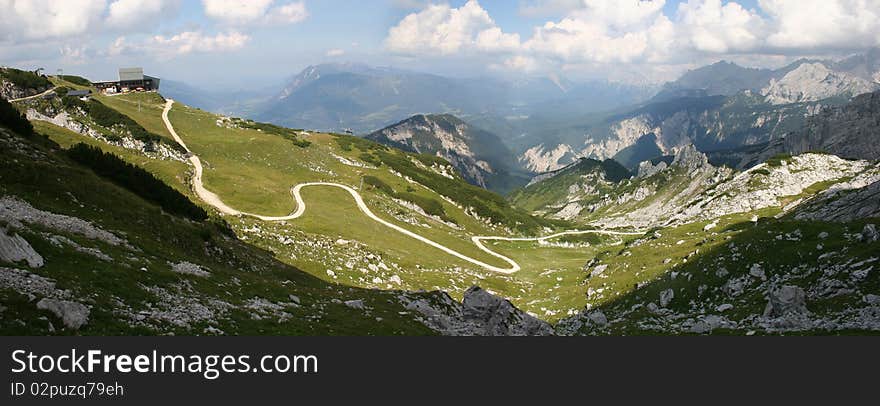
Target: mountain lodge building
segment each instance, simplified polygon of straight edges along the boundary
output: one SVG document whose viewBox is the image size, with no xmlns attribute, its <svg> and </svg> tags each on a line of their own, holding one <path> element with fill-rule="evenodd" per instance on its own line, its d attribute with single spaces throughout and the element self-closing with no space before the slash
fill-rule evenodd
<svg viewBox="0 0 880 406">
<path fill-rule="evenodd" d="M 159 89 L 160 79 L 143 74 L 143 68 L 138 67 L 134 68 L 120 68 L 118 72 L 118 81 L 105 81 L 93 82 L 93 85 L 100 91 L 107 94 L 122 93 L 133 91 L 151 91 Z"/>
</svg>

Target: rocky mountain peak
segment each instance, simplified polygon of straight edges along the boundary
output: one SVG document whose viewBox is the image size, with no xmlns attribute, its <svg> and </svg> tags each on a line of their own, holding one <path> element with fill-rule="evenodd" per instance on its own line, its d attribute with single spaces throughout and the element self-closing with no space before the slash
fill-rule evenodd
<svg viewBox="0 0 880 406">
<path fill-rule="evenodd" d="M 470 125 L 452 114 L 441 114 L 431 115 L 419 114 L 367 135 L 368 139 L 408 151 L 439 156 L 451 163 L 465 180 L 475 185 L 490 189 L 497 184 L 507 184 L 509 173 L 507 172 L 508 164 L 505 160 L 512 155 L 496 135 Z"/>
<path fill-rule="evenodd" d="M 836 96 L 853 96 L 879 89 L 880 85 L 859 77 L 832 70 L 823 63 L 819 62 L 805 62 L 779 79 L 771 79 L 770 84 L 761 91 L 767 102 L 775 105 L 792 103 L 816 101 Z"/>
<path fill-rule="evenodd" d="M 689 172 L 702 167 L 709 165 L 707 156 L 701 152 L 692 144 L 687 144 L 679 149 L 675 155 L 671 165 L 686 168 Z"/>
</svg>

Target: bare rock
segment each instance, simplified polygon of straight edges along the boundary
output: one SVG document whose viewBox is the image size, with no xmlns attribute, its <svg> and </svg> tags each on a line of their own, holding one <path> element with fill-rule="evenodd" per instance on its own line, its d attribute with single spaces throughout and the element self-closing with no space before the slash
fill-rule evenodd
<svg viewBox="0 0 880 406">
<path fill-rule="evenodd" d="M 197 276 L 200 277 L 208 277 L 212 274 L 199 265 L 195 264 L 185 261 L 175 264 L 171 264 L 172 271 L 177 273 Z"/>
<path fill-rule="evenodd" d="M 0 229 L 0 261 L 13 263 L 17 263 L 24 260 L 30 268 L 41 268 L 44 264 L 44 260 L 40 254 L 36 252 L 26 240 L 18 234 L 8 235 L 5 229 Z"/>
<path fill-rule="evenodd" d="M 80 303 L 69 301 L 44 298 L 37 303 L 37 308 L 43 310 L 47 310 L 53 313 L 61 319 L 66 327 L 70 329 L 77 330 L 88 322 L 88 318 L 90 311 L 88 307 Z"/>
<path fill-rule="evenodd" d="M 874 224 L 866 224 L 863 229 L 861 233 L 862 237 L 862 241 L 867 242 L 875 242 L 880 240 L 880 234 Z"/>
<path fill-rule="evenodd" d="M 349 300 L 344 302 L 344 304 L 348 307 L 355 309 L 361 310 L 365 309 L 365 305 L 363 301 L 364 300 L 357 299 L 359 300 Z"/>
<path fill-rule="evenodd" d="M 671 289 L 666 289 L 660 293 L 659 304 L 660 302 L 660 307 L 664 307 L 663 308 L 667 307 L 670 302 L 674 299 L 674 291 Z"/>
<path fill-rule="evenodd" d="M 805 299 L 806 295 L 803 289 L 798 286 L 786 285 L 779 288 L 770 290 L 768 296 L 768 302 L 764 312 L 764 317 L 780 317 L 790 315 L 804 315 L 809 314 Z"/>
</svg>

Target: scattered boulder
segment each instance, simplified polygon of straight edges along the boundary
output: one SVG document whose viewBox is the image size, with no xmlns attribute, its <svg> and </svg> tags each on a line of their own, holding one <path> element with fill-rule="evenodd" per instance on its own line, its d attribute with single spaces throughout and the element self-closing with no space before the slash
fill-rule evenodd
<svg viewBox="0 0 880 406">
<path fill-rule="evenodd" d="M 668 306 L 668 305 L 674 298 L 674 291 L 671 289 L 665 289 L 667 290 L 663 290 L 660 294 L 659 302 L 660 306 L 664 308 Z"/>
<path fill-rule="evenodd" d="M 592 322 L 600 326 L 604 326 L 608 324 L 608 320 L 605 314 L 600 310 L 595 310 L 597 311 L 590 312 L 587 316 Z"/>
<path fill-rule="evenodd" d="M 202 266 L 185 261 L 171 265 L 173 272 L 201 277 L 208 277 L 211 275 L 210 272 L 206 271 Z"/>
<path fill-rule="evenodd" d="M 765 308 L 764 317 L 780 317 L 790 315 L 804 315 L 809 314 L 805 299 L 806 295 L 803 289 L 797 286 L 789 285 L 785 285 L 776 289 L 771 289 L 768 293 L 768 302 Z"/>
<path fill-rule="evenodd" d="M 350 308 L 355 309 L 361 310 L 365 309 L 365 305 L 363 300 L 359 299 L 355 300 L 349 300 L 344 302 L 345 305 Z"/>
<path fill-rule="evenodd" d="M 724 303 L 716 307 L 716 311 L 721 312 L 723 312 L 731 309 L 734 307 L 733 305 L 728 303 Z"/>
<path fill-rule="evenodd" d="M 606 264 L 602 264 L 594 267 L 592 271 L 590 273 L 590 277 L 596 277 L 603 274 L 606 269 L 607 269 L 608 265 Z"/>
<path fill-rule="evenodd" d="M 0 228 L 0 261 L 13 263 L 17 263 L 24 260 L 30 268 L 41 268 L 44 264 L 44 260 L 40 254 L 36 252 L 24 238 L 17 234 L 9 235 L 5 229 Z"/>
<path fill-rule="evenodd" d="M 749 271 L 749 275 L 762 280 L 767 280 L 766 274 L 761 265 L 757 263 L 751 265 L 751 267 Z"/>
<path fill-rule="evenodd" d="M 301 304 L 301 302 L 300 298 L 296 295 L 290 294 L 289 296 L 289 300 L 294 303 L 299 304 L 297 305 Z"/>
<path fill-rule="evenodd" d="M 88 318 L 90 311 L 88 307 L 80 303 L 71 301 L 43 298 L 37 304 L 37 308 L 43 310 L 47 310 L 61 318 L 65 326 L 70 329 L 77 330 L 88 322 Z"/>
<path fill-rule="evenodd" d="M 550 324 L 522 311 L 514 306 L 510 301 L 494 295 L 474 285 L 465 292 L 462 302 L 457 302 L 444 292 L 437 292 L 431 295 L 414 298 L 404 295 L 400 297 L 407 309 L 421 315 L 421 319 L 426 325 L 444 335 L 469 336 L 540 336 L 553 335 L 554 331 Z"/>
<path fill-rule="evenodd" d="M 552 334 L 552 329 L 549 324 L 523 312 L 514 306 L 510 301 L 492 294 L 474 285 L 465 292 L 462 302 L 462 313 L 466 321 L 476 323 L 479 335 L 547 335 Z"/>
<path fill-rule="evenodd" d="M 714 315 L 708 315 L 694 323 L 688 331 L 695 334 L 702 334 L 711 333 L 715 329 L 721 327 L 723 323 L 723 319 L 721 317 Z"/>
<path fill-rule="evenodd" d="M 866 224 L 863 229 L 861 233 L 862 241 L 867 242 L 877 242 L 880 238 L 880 234 L 874 224 Z"/>
</svg>

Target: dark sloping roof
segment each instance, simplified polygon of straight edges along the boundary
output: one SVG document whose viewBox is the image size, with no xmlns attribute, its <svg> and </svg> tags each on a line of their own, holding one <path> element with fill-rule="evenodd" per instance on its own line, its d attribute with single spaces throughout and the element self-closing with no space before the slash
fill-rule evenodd
<svg viewBox="0 0 880 406">
<path fill-rule="evenodd" d="M 72 91 L 68 91 L 67 95 L 72 96 L 84 96 L 89 94 L 92 92 L 89 90 L 70 90 Z"/>
</svg>

